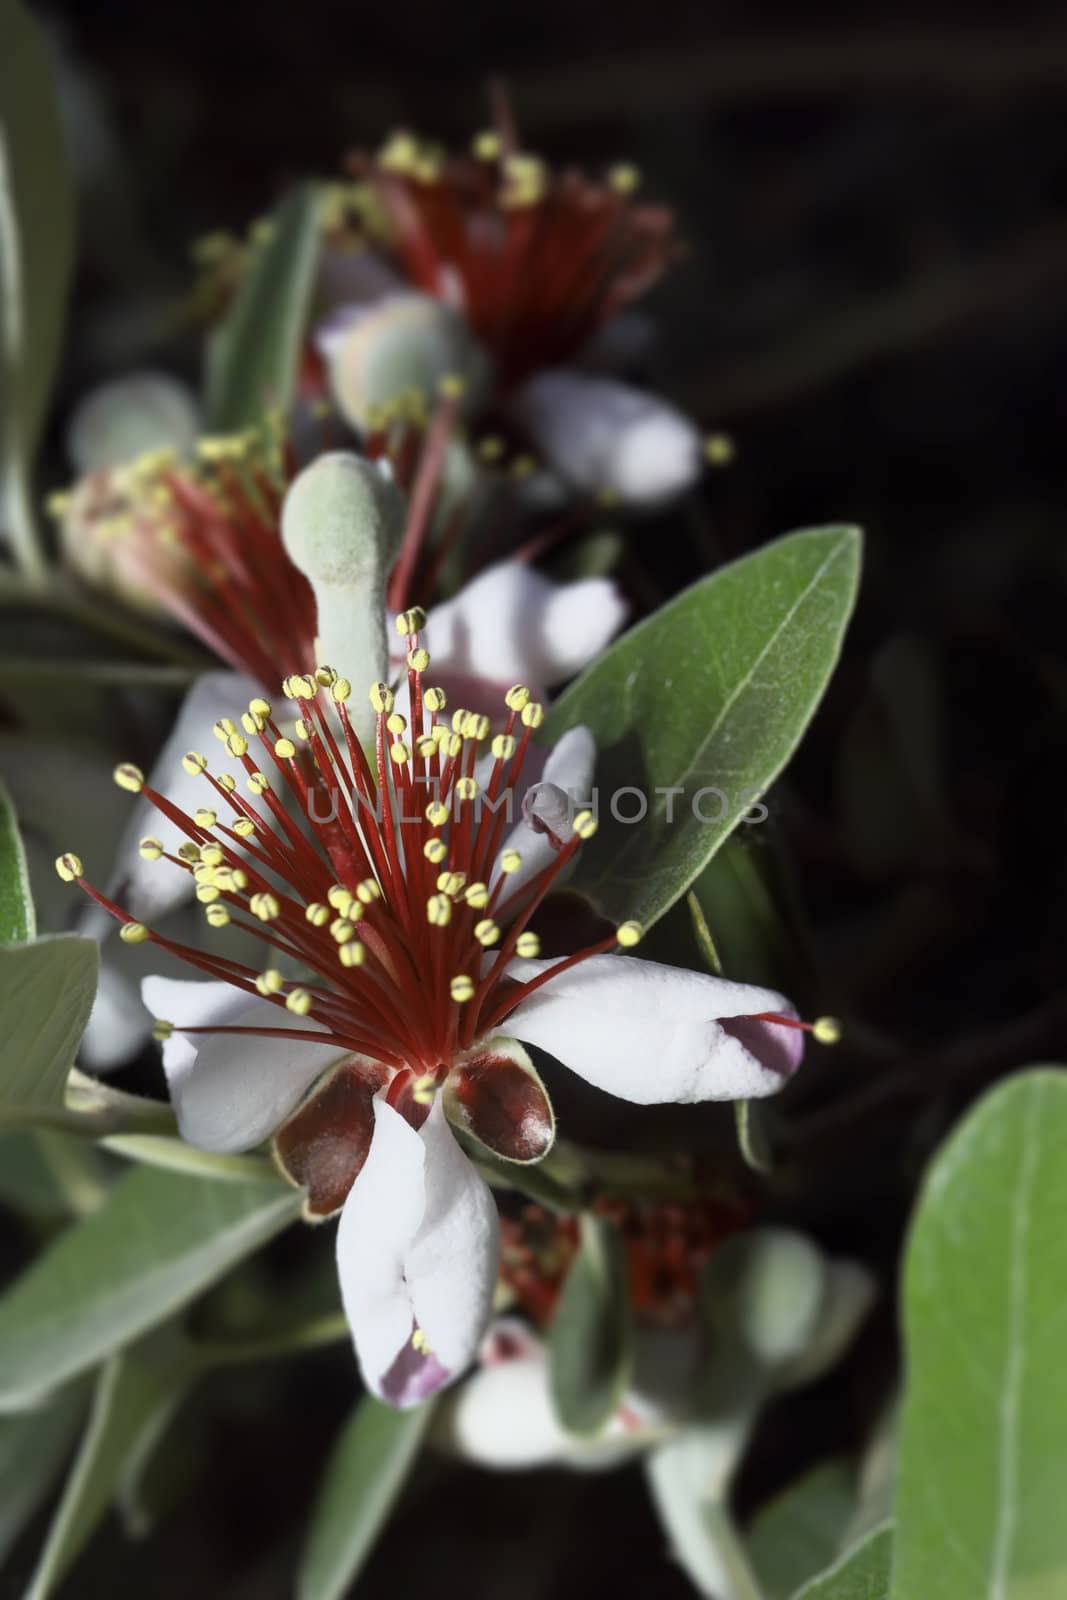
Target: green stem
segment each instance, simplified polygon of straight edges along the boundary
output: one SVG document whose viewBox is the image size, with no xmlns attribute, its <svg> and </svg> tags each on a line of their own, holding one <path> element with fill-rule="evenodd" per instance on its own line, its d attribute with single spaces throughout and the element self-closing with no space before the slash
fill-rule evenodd
<svg viewBox="0 0 1067 1600">
<path fill-rule="evenodd" d="M 723 1600 L 764 1600 L 763 1592 L 749 1561 L 742 1539 L 725 1504 L 716 1501 L 708 1503 L 705 1509 L 705 1520 L 725 1577 L 730 1586 Z"/>
</svg>

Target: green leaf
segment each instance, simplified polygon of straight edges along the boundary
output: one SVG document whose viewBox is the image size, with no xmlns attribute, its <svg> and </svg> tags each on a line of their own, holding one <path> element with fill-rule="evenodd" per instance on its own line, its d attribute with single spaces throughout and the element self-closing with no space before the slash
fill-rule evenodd
<svg viewBox="0 0 1067 1600">
<path fill-rule="evenodd" d="M 340 1436 L 327 1465 L 311 1517 L 300 1566 L 297 1588 L 298 1600 L 339 1600 L 355 1581 L 411 1471 L 434 1408 L 433 1401 L 405 1411 L 394 1410 L 369 1395 L 362 1400 Z"/>
<path fill-rule="evenodd" d="M 748 1543 L 750 1558 L 766 1600 L 789 1600 L 797 1586 L 834 1561 L 856 1502 L 855 1471 L 844 1461 L 829 1461 L 811 1470 L 763 1509 L 749 1530 Z"/>
<path fill-rule="evenodd" d="M 157 1352 L 151 1344 L 113 1357 L 99 1375 L 88 1425 L 24 1600 L 45 1600 L 53 1594 L 103 1517 L 130 1465 L 148 1453 L 180 1403 L 195 1373 L 184 1361 L 180 1346 L 174 1354 Z"/>
<path fill-rule="evenodd" d="M 551 1328 L 549 1352 L 550 1386 L 555 1406 L 563 1426 L 579 1434 L 595 1434 L 615 1412 L 629 1383 L 633 1364 L 632 1330 L 624 1255 L 618 1228 L 602 1217 L 587 1213 L 581 1218 L 579 1250 L 568 1273 Z"/>
<path fill-rule="evenodd" d="M 278 1182 L 215 1182 L 142 1167 L 118 1182 L 102 1209 L 68 1229 L 33 1263 L 0 1300 L 0 1410 L 19 1409 L 59 1383 L 87 1369 L 165 1319 L 295 1219 L 303 1196 Z"/>
<path fill-rule="evenodd" d="M 256 249 L 237 297 L 213 339 L 209 353 L 205 399 L 206 427 L 222 433 L 261 423 L 267 411 L 276 407 L 286 411 L 293 400 L 317 262 L 319 241 L 319 194 L 312 184 L 303 184 L 287 196 L 275 210 L 270 237 Z"/>
<path fill-rule="evenodd" d="M 896 1496 L 897 1541 L 893 1577 L 893 1600 L 936 1594 L 939 1600 L 1055 1600 L 1067 1591 L 1067 1520 L 1063 1515 L 1063 1489 L 1067 1476 L 1067 1371 L 1063 1359 L 1063 1288 L 1067 1258 L 1064 1224 L 1067 1219 L 1067 1071 L 1033 1068 L 989 1092 L 948 1140 L 929 1171 L 911 1231 L 904 1268 L 904 1317 L 907 1383 L 901 1429 Z"/>
<path fill-rule="evenodd" d="M 48 58 L 37 26 L 19 0 L 0 0 L 0 239 L 0 533 L 7 533 L 27 577 L 39 581 L 47 570 L 32 507 L 31 473 L 61 344 L 73 256 L 74 200 Z"/>
<path fill-rule="evenodd" d="M 71 934 L 60 934 L 18 946 L 0 948 L 0 1014 L 5 1019 L 0 1049 L 0 1123 L 8 1113 L 62 1109 L 66 1082 L 95 997 L 99 958 L 96 941 Z"/>
<path fill-rule="evenodd" d="M 0 1418 L 0 1566 L 23 1528 L 46 1497 L 72 1446 L 86 1408 L 86 1393 L 83 1385 L 73 1385 L 60 1391 L 46 1407 L 14 1416 Z"/>
<path fill-rule="evenodd" d="M 883 1527 L 874 1531 L 839 1559 L 832 1567 L 799 1590 L 793 1600 L 890 1600 L 890 1572 L 893 1548 L 893 1531 L 891 1527 Z M 942 1600 L 942 1590 L 936 1589 L 912 1592 L 911 1600 Z M 978 1600 L 978 1593 L 973 1593 L 969 1600 Z"/>
<path fill-rule="evenodd" d="M 581 853 L 572 883 L 611 921 L 634 917 L 648 926 L 681 896 L 725 839 L 782 770 L 800 740 L 832 673 L 855 596 L 859 572 L 860 534 L 854 527 L 831 527 L 792 534 L 700 581 L 619 640 L 558 700 L 545 723 L 551 740 L 573 725 L 587 724 L 597 737 L 600 831 Z M 647 800 L 647 815 L 631 826 L 613 819 L 612 806 L 624 817 L 640 817 L 641 795 Z"/>
<path fill-rule="evenodd" d="M 5 787 L 0 782 L 0 946 L 33 939 L 35 932 L 35 917 L 24 852 L 12 803 Z"/>
</svg>

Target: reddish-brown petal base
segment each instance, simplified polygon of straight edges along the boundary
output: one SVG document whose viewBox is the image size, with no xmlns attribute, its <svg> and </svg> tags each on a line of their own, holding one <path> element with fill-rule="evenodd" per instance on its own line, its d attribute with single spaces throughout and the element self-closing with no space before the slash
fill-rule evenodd
<svg viewBox="0 0 1067 1600">
<path fill-rule="evenodd" d="M 307 1188 L 306 1215 L 325 1219 L 341 1208 L 367 1157 L 374 1128 L 373 1097 L 386 1081 L 388 1071 L 371 1063 L 351 1061 L 341 1065 L 280 1129 L 274 1140 L 275 1157 L 284 1175 L 297 1186 Z"/>
</svg>

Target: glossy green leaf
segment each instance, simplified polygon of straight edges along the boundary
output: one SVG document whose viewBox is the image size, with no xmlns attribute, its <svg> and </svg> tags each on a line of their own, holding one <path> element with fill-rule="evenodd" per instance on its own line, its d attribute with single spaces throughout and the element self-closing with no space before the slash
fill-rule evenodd
<svg viewBox="0 0 1067 1600">
<path fill-rule="evenodd" d="M 193 1377 L 193 1371 L 183 1359 L 180 1348 L 173 1355 L 156 1352 L 151 1346 L 113 1356 L 98 1377 L 91 1414 L 80 1448 L 54 1516 L 25 1600 L 45 1600 L 52 1595 L 101 1521 L 131 1463 L 146 1452 L 167 1425 Z"/>
<path fill-rule="evenodd" d="M 84 1385 L 72 1385 L 60 1391 L 47 1405 L 36 1410 L 0 1418 L 0 1566 L 23 1528 L 49 1493 L 72 1447 L 86 1409 L 87 1395 Z"/>
<path fill-rule="evenodd" d="M 41 576 L 44 567 L 31 506 L 30 476 L 60 349 L 73 256 L 74 200 L 47 53 L 36 23 L 20 0 L 0 0 L 0 359 L 0 532 L 7 532 L 28 575 Z"/>
<path fill-rule="evenodd" d="M 0 1124 L 8 1114 L 62 1108 L 67 1077 L 91 1010 L 96 989 L 99 955 L 95 941 L 72 934 L 60 934 L 18 946 L 0 948 L 0 1012 L 5 1022 L 0 1044 Z"/>
<path fill-rule="evenodd" d="M 855 1471 L 844 1461 L 830 1461 L 812 1469 L 763 1509 L 750 1528 L 748 1538 L 749 1556 L 766 1600 L 789 1600 L 798 1586 L 828 1566 L 835 1559 L 855 1505 L 856 1493 Z"/>
<path fill-rule="evenodd" d="M 1067 1273 L 1067 1070 L 1035 1069 L 1011 1079 L 986 1095 L 949 1139 L 928 1172 L 909 1240 L 904 1271 L 904 1316 L 907 1383 L 902 1419 L 895 1507 L 897 1533 L 892 1592 L 895 1600 L 936 1593 L 939 1600 L 1054 1600 L 1067 1593 L 1067 1522 L 1062 1513 L 1067 1474 L 1067 1369 L 1063 1361 L 1064 1284 Z"/>
<path fill-rule="evenodd" d="M 559 699 L 545 723 L 550 739 L 576 724 L 588 724 L 598 739 L 599 832 L 581 852 L 573 883 L 613 922 L 634 916 L 647 926 L 679 899 L 721 844 L 781 771 L 796 747 L 830 679 L 854 600 L 859 576 L 860 534 L 854 527 L 831 527 L 794 533 L 698 582 L 619 640 Z"/>
<path fill-rule="evenodd" d="M 272 407 L 287 410 L 294 396 L 319 251 L 319 194 L 312 184 L 303 184 L 288 195 L 275 210 L 268 239 L 257 246 L 237 296 L 212 341 L 208 360 L 205 405 L 207 427 L 213 431 L 224 432 L 256 425 Z"/>
<path fill-rule="evenodd" d="M 5 787 L 0 782 L 0 945 L 22 942 L 33 938 L 35 933 L 35 917 L 24 852 L 12 803 Z"/>
<path fill-rule="evenodd" d="M 624 1396 L 633 1368 L 632 1330 L 624 1255 L 618 1228 L 602 1217 L 587 1213 L 580 1220 L 580 1246 L 566 1278 L 551 1328 L 549 1352 L 550 1386 L 556 1410 L 565 1427 L 579 1434 L 595 1433 L 608 1421 Z"/>
<path fill-rule="evenodd" d="M 888 1526 L 875 1531 L 845 1554 L 828 1570 L 812 1580 L 796 1593 L 794 1600 L 890 1600 L 890 1572 L 893 1548 L 893 1530 Z M 913 1592 L 912 1600 L 941 1600 L 941 1590 L 935 1589 Z M 980 1600 L 976 1591 L 971 1600 Z"/>
<path fill-rule="evenodd" d="M 302 1556 L 297 1587 L 298 1600 L 341 1600 L 355 1581 L 410 1474 L 434 1408 L 433 1401 L 405 1411 L 394 1410 L 368 1395 L 362 1400 L 340 1436 L 327 1465 L 313 1509 Z"/>
<path fill-rule="evenodd" d="M 0 1410 L 18 1409 L 63 1380 L 87 1369 L 164 1320 L 294 1220 L 300 1209 L 301 1194 L 278 1182 L 215 1182 L 142 1167 L 118 1182 L 102 1209 L 68 1229 L 29 1267 L 0 1300 Z"/>
</svg>

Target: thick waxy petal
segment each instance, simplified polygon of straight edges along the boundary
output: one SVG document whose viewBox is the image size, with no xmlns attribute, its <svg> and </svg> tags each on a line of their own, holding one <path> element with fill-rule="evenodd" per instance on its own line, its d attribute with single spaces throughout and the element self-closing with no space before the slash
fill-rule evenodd
<svg viewBox="0 0 1067 1600">
<path fill-rule="evenodd" d="M 243 1034 L 173 1034 L 163 1045 L 163 1065 L 182 1136 L 196 1147 L 219 1154 L 248 1150 L 268 1139 L 298 1104 L 316 1079 L 347 1054 L 336 1046 L 304 1042 L 298 1034 L 316 1028 L 316 1022 L 292 1014 L 266 1000 L 254 1000 L 226 983 L 180 981 L 154 977 L 144 980 L 141 997 L 152 1014 L 181 1026 L 283 1028 L 296 1036 L 282 1039 Z"/>
<path fill-rule="evenodd" d="M 612 581 L 598 578 L 560 585 L 525 564 L 510 562 L 491 567 L 463 588 L 456 597 L 429 611 L 424 640 L 433 661 L 432 681 L 438 681 L 438 674 L 462 676 L 504 686 L 523 681 L 538 690 L 556 685 L 583 669 L 604 647 L 624 623 L 628 608 Z"/>
<path fill-rule="evenodd" d="M 342 1062 L 279 1129 L 274 1140 L 275 1157 L 284 1174 L 296 1185 L 308 1189 L 305 1211 L 308 1217 L 322 1219 L 340 1210 L 366 1160 L 374 1128 L 374 1096 L 388 1078 L 388 1070 L 359 1056 Z"/>
<path fill-rule="evenodd" d="M 516 396 L 515 411 L 538 449 L 561 476 L 576 487 L 592 493 L 607 491 L 636 506 L 657 505 L 683 492 L 697 480 L 701 469 L 702 442 L 699 432 L 686 417 L 658 397 L 612 379 L 591 377 L 563 369 L 541 374 L 527 382 Z"/>
<path fill-rule="evenodd" d="M 227 769 L 226 759 L 212 731 L 218 718 L 238 717 L 253 696 L 264 692 L 254 679 L 231 672 L 213 672 L 198 678 L 185 698 L 172 731 L 152 769 L 148 783 L 178 807 L 192 816 L 199 806 L 213 804 L 213 792 L 202 775 L 187 773 L 181 759 L 190 751 L 208 754 L 215 772 Z M 109 891 L 139 920 L 152 924 L 168 911 L 193 895 L 191 874 L 167 861 L 141 859 L 138 846 L 143 836 L 156 837 L 172 855 L 187 836 L 143 798 L 136 801 L 119 847 L 116 866 Z"/>
<path fill-rule="evenodd" d="M 542 1048 L 595 1086 L 638 1104 L 738 1099 L 769 1095 L 782 1087 L 800 1062 L 804 1036 L 799 1029 L 753 1020 L 756 1014 L 769 1012 L 795 1018 L 795 1010 L 782 994 L 636 958 L 611 955 L 585 961 L 524 999 L 503 1024 L 509 1034 Z M 548 961 L 514 961 L 508 975 L 525 982 L 551 967 Z"/>
<path fill-rule="evenodd" d="M 342 1297 L 365 1381 L 376 1396 L 402 1408 L 419 1402 L 453 1379 L 473 1360 L 489 1315 L 496 1273 L 498 1232 L 496 1212 L 489 1190 L 459 1149 L 445 1119 L 440 1097 L 418 1132 L 379 1096 L 375 1101 L 375 1128 L 368 1156 L 344 1206 L 338 1230 L 337 1253 Z"/>
<path fill-rule="evenodd" d="M 543 1159 L 555 1140 L 554 1114 L 548 1096 L 525 1050 L 514 1040 L 498 1036 L 471 1050 L 453 1066 L 444 1089 L 445 1108 L 450 1121 L 505 1160 L 528 1163 Z"/>
</svg>

